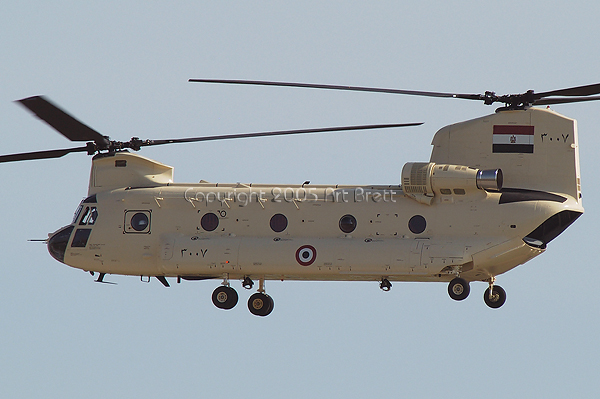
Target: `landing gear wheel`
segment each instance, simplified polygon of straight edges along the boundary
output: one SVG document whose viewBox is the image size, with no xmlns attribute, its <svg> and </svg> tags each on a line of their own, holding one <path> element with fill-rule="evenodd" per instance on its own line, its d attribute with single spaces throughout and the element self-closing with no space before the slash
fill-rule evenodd
<svg viewBox="0 0 600 399">
<path fill-rule="evenodd" d="M 221 286 L 216 288 L 213 292 L 212 297 L 213 304 L 218 308 L 228 310 L 233 308 L 237 304 L 238 300 L 238 295 L 236 291 L 232 288 L 227 286 Z"/>
<path fill-rule="evenodd" d="M 491 297 L 490 294 L 490 288 L 486 289 L 484 293 L 484 300 L 486 304 L 491 308 L 495 309 L 501 307 L 505 303 L 506 299 L 506 294 L 505 290 L 501 287 L 493 284 L 492 289 Z"/>
<path fill-rule="evenodd" d="M 266 316 L 270 314 L 273 309 L 274 305 L 273 299 L 268 295 L 260 292 L 254 294 L 249 298 L 248 303 L 248 307 L 251 313 L 258 316 Z"/>
<path fill-rule="evenodd" d="M 457 301 L 463 300 L 467 298 L 470 292 L 470 288 L 469 284 L 466 280 L 457 277 L 452 280 L 449 284 L 448 289 L 449 296 L 453 299 Z"/>
<path fill-rule="evenodd" d="M 386 278 L 383 278 L 380 283 L 380 289 L 387 292 L 388 291 L 390 291 L 392 286 L 391 282 Z"/>
</svg>

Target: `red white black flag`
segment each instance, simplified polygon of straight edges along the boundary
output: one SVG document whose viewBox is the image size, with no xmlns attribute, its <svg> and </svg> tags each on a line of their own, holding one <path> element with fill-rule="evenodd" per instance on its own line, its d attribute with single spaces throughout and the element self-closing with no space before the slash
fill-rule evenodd
<svg viewBox="0 0 600 399">
<path fill-rule="evenodd" d="M 502 125 L 494 125 L 493 130 L 493 153 L 534 153 L 534 126 Z"/>
</svg>

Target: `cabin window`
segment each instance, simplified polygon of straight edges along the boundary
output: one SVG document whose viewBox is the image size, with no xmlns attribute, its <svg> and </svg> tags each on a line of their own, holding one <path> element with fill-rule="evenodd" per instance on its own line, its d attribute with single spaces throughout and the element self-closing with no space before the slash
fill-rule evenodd
<svg viewBox="0 0 600 399">
<path fill-rule="evenodd" d="M 130 211 L 125 211 L 124 229 L 124 233 L 133 234 L 150 234 L 151 216 L 151 210 L 132 210 Z"/>
<path fill-rule="evenodd" d="M 426 227 L 426 221 L 424 217 L 420 215 L 415 215 L 409 220 L 408 225 L 410 231 L 415 234 L 420 234 L 425 231 Z"/>
<path fill-rule="evenodd" d="M 287 218 L 285 215 L 281 214 L 276 214 L 271 217 L 270 222 L 270 226 L 273 231 L 278 233 L 283 231 L 287 228 L 288 222 Z"/>
<path fill-rule="evenodd" d="M 212 213 L 206 213 L 201 219 L 201 225 L 204 230 L 209 231 L 213 231 L 217 228 L 219 224 L 219 220 L 216 214 Z"/>
<path fill-rule="evenodd" d="M 465 193 L 466 193 L 464 189 L 460 188 L 455 188 L 454 190 L 454 194 L 459 195 L 465 195 Z"/>
<path fill-rule="evenodd" d="M 451 195 L 451 190 L 446 188 L 447 189 L 440 189 L 440 193 L 444 195 Z"/>
<path fill-rule="evenodd" d="M 139 212 L 135 214 L 134 214 L 131 220 L 131 226 L 135 231 L 139 232 L 143 231 L 147 229 L 149 224 L 149 219 L 148 217 L 145 213 Z"/>
<path fill-rule="evenodd" d="M 355 217 L 349 214 L 348 214 L 341 217 L 339 223 L 339 227 L 341 231 L 347 234 L 350 233 L 354 231 L 357 225 L 357 221 Z"/>
</svg>

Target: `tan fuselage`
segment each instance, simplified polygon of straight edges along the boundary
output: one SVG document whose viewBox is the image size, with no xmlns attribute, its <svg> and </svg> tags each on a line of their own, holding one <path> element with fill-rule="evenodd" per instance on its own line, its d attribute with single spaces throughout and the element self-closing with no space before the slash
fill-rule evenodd
<svg viewBox="0 0 600 399">
<path fill-rule="evenodd" d="M 400 177 L 401 185 L 380 186 L 260 185 L 199 183 L 195 184 L 173 184 L 173 167 L 124 151 L 97 155 L 93 161 L 87 200 L 82 203 L 82 212 L 71 228 L 49 238 L 49 248 L 54 257 L 68 265 L 88 271 L 141 276 L 178 276 L 186 278 L 226 278 L 334 280 L 447 281 L 458 275 L 467 281 L 489 280 L 539 255 L 551 241 L 582 213 L 576 121 L 548 110 L 532 108 L 524 110 L 506 111 L 441 128 L 434 138 L 430 163 L 406 163 Z"/>
<path fill-rule="evenodd" d="M 242 278 L 246 276 L 274 279 L 347 280 L 402 280 L 406 281 L 449 280 L 457 271 L 467 280 L 482 280 L 502 273 L 540 254 L 544 250 L 529 246 L 521 239 L 554 214 L 564 209 L 580 210 L 578 202 L 571 198 L 564 202 L 533 201 L 499 204 L 500 194 L 479 190 L 463 195 L 438 196 L 431 205 L 424 205 L 406 197 L 398 186 L 380 187 L 266 186 L 196 184 L 134 189 L 122 189 L 96 194 L 98 218 L 93 227 L 86 246 L 82 248 L 67 247 L 64 263 L 86 270 L 117 274 L 153 276 L 194 276 Z M 149 227 L 140 233 L 128 227 L 128 218 L 140 211 L 149 215 Z M 313 246 L 315 253 L 313 262 L 306 266 L 297 259 L 297 251 L 304 246 Z M 356 218 L 356 229 L 347 235 L 339 229 L 339 220 L 346 214 Z M 426 229 L 417 235 L 409 230 L 409 220 L 417 214 L 426 220 Z M 276 214 L 285 215 L 288 227 L 277 234 L 270 226 L 270 219 Z M 201 224 L 202 217 L 210 213 L 218 217 L 218 226 L 212 231 L 206 231 Z"/>
</svg>

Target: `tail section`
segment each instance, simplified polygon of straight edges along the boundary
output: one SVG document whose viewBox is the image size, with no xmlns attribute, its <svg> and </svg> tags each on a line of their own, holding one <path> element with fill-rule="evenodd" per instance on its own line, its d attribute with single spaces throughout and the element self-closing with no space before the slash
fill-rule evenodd
<svg viewBox="0 0 600 399">
<path fill-rule="evenodd" d="M 535 108 L 523 110 L 503 111 L 480 118 L 447 126 L 439 130 L 434 137 L 431 162 L 446 164 L 464 165 L 480 169 L 502 169 L 504 177 L 504 187 L 524 189 L 566 194 L 581 202 L 577 128 L 576 121 L 550 110 Z"/>
</svg>

